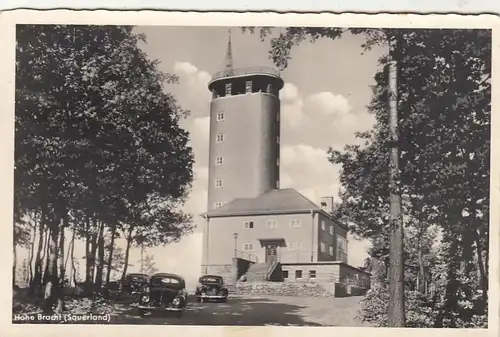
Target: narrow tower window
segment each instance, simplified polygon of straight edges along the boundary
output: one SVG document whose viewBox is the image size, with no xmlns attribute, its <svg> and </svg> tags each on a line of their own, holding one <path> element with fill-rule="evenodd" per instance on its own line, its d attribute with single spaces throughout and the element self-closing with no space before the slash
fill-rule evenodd
<svg viewBox="0 0 500 337">
<path fill-rule="evenodd" d="M 226 96 L 230 96 L 232 92 L 232 84 L 230 83 L 226 83 L 225 86 L 225 92 Z"/>
<path fill-rule="evenodd" d="M 217 114 L 217 121 L 223 121 L 225 116 L 224 113 L 225 112 L 220 112 L 218 113 Z"/>
<path fill-rule="evenodd" d="M 246 93 L 252 93 L 252 81 L 246 81 Z"/>
<path fill-rule="evenodd" d="M 223 203 L 221 202 L 216 202 L 214 205 L 215 208 L 218 209 L 216 208 L 221 208 L 223 205 Z"/>
<path fill-rule="evenodd" d="M 280 113 L 278 112 L 276 116 L 277 122 L 280 122 Z"/>
<path fill-rule="evenodd" d="M 266 88 L 266 93 L 271 94 L 272 92 L 272 85 L 270 84 L 268 84 Z"/>
<path fill-rule="evenodd" d="M 216 179 L 215 183 L 215 187 L 218 188 L 224 187 L 223 186 L 223 180 L 221 179 Z"/>
<path fill-rule="evenodd" d="M 219 135 L 218 133 L 216 139 L 217 143 L 223 143 L 224 141 L 224 134 L 220 133 Z"/>
<path fill-rule="evenodd" d="M 216 157 L 216 165 L 222 165 L 223 163 L 223 157 Z"/>
</svg>

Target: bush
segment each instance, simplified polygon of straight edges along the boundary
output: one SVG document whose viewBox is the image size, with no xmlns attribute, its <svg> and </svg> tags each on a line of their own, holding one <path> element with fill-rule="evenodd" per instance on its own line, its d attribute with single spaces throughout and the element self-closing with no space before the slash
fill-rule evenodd
<svg viewBox="0 0 500 337">
<path fill-rule="evenodd" d="M 443 296 L 439 297 L 434 301 L 421 295 L 422 294 L 412 291 L 406 291 L 405 294 L 406 327 L 413 328 L 428 328 L 445 327 L 468 328 L 487 328 L 487 312 L 484 302 L 481 301 L 480 294 L 474 295 L 474 301 L 460 300 L 456 308 L 451 308 L 445 305 L 445 301 Z M 378 327 L 387 327 L 387 315 L 389 299 L 388 289 L 381 286 L 376 286 L 368 291 L 362 302 L 362 306 L 361 310 L 358 314 L 358 318 L 362 321 Z M 444 317 L 440 317 L 444 313 Z"/>
<path fill-rule="evenodd" d="M 359 319 L 372 325 L 379 327 L 387 327 L 387 315 L 389 299 L 388 289 L 380 286 L 376 286 L 369 290 L 362 301 L 362 306 L 361 311 L 358 315 Z M 437 313 L 433 308 L 432 304 L 424 297 L 419 294 L 412 291 L 407 291 L 405 294 L 406 327 L 415 328 L 426 328 L 433 327 Z"/>
</svg>

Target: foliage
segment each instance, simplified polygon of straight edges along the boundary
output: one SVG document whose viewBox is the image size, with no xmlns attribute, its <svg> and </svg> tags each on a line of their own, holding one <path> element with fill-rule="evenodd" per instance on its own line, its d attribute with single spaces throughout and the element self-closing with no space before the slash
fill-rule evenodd
<svg viewBox="0 0 500 337">
<path fill-rule="evenodd" d="M 192 231 L 193 226 L 190 215 L 182 213 L 181 209 L 191 188 L 193 157 L 192 149 L 188 146 L 189 134 L 178 125 L 187 112 L 180 107 L 172 95 L 165 92 L 164 84 L 177 82 L 176 76 L 160 72 L 157 61 L 150 60 L 137 44 L 146 38 L 134 32 L 132 27 L 109 26 L 17 25 L 15 148 L 15 217 L 19 222 L 29 211 L 39 212 L 45 235 L 51 233 L 46 263 L 48 267 L 45 279 L 53 284 L 60 283 L 57 262 L 61 257 L 60 246 L 65 228 L 72 228 L 78 238 L 86 241 L 86 282 L 90 285 L 97 278 L 96 285 L 100 287 L 107 259 L 106 236 L 108 230 L 112 232 L 112 243 L 119 230 L 127 232 L 129 239 L 154 246 L 171 242 Z M 20 242 L 22 234 L 19 230 L 15 236 Z M 50 297 L 53 301 L 59 295 L 51 293 Z M 42 265 L 38 256 L 35 264 Z"/>
<path fill-rule="evenodd" d="M 348 226 L 352 233 L 372 241 L 371 258 L 387 265 L 389 234 L 389 147 L 387 103 L 387 60 L 396 60 L 398 65 L 398 141 L 400 169 L 398 176 L 398 186 L 403 202 L 402 209 L 405 220 L 405 268 L 407 288 L 412 286 L 416 271 L 419 276 L 425 275 L 443 292 L 441 301 L 432 301 L 433 313 L 427 318 L 438 326 L 459 326 L 476 325 L 485 317 L 488 283 L 489 193 L 491 113 L 491 31 L 458 29 L 454 30 L 362 29 L 347 29 L 312 27 L 291 27 L 277 35 L 269 28 L 260 29 L 262 39 L 270 38 L 270 57 L 280 69 L 286 68 L 291 57 L 293 47 L 305 41 L 313 42 L 320 38 L 335 39 L 361 33 L 367 38 L 364 47 L 367 52 L 375 45 L 385 46 L 389 52 L 379 60 L 380 68 L 375 75 L 375 84 L 369 111 L 377 119 L 373 129 L 356 135 L 365 145 L 347 145 L 343 151 L 329 150 L 330 162 L 341 165 L 342 202 L 336 213 L 338 220 Z M 382 322 L 386 311 L 373 311 L 378 305 L 388 303 L 381 290 L 385 288 L 384 272 L 378 274 L 381 288 L 371 292 L 368 297 L 366 318 Z M 427 324 L 420 316 L 409 309 L 407 319 L 409 324 Z M 432 227 L 441 237 L 439 250 L 431 251 Z M 409 291 L 406 305 L 415 301 Z"/>
</svg>

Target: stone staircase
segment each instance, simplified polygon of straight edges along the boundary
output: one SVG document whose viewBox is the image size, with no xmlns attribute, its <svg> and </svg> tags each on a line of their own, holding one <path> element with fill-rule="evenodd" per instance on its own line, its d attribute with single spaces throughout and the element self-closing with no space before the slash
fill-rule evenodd
<svg viewBox="0 0 500 337">
<path fill-rule="evenodd" d="M 270 281 L 272 276 L 276 269 L 280 266 L 279 262 L 275 262 L 267 263 L 256 263 L 250 266 L 248 270 L 245 275 L 246 277 L 246 282 L 253 282 Z"/>
<path fill-rule="evenodd" d="M 270 264 L 266 263 L 256 263 L 252 265 L 251 265 L 246 274 L 246 281 L 249 282 L 254 282 L 265 281 L 267 280 L 267 276 L 269 272 Z"/>
</svg>

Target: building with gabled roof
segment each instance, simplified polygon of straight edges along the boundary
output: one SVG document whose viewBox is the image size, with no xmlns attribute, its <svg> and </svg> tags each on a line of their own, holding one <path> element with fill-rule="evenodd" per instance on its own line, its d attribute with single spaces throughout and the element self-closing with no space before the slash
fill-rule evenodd
<svg viewBox="0 0 500 337">
<path fill-rule="evenodd" d="M 281 281 L 322 280 L 330 283 L 353 274 L 364 280 L 367 273 L 348 265 L 348 252 L 347 229 L 333 220 L 332 216 L 334 204 L 333 197 L 324 197 L 320 207 L 292 188 L 279 189 L 280 136 L 280 107 L 279 92 L 284 83 L 277 70 L 261 67 L 233 69 L 231 42 L 229 38 L 225 70 L 214 75 L 209 85 L 213 97 L 211 105 L 210 120 L 208 210 L 204 215 L 202 273 L 223 276 L 227 282 L 234 282 L 243 276 L 248 281 Z"/>
</svg>

